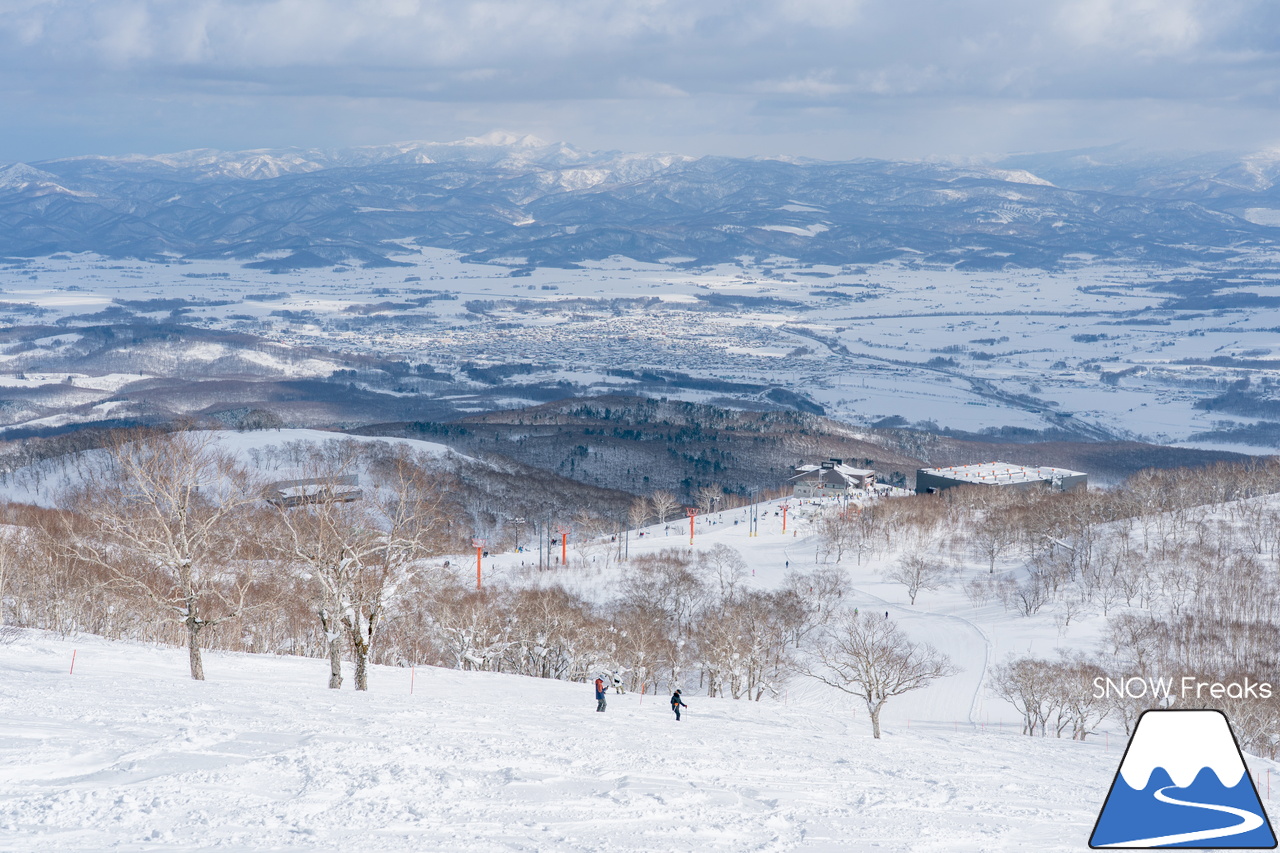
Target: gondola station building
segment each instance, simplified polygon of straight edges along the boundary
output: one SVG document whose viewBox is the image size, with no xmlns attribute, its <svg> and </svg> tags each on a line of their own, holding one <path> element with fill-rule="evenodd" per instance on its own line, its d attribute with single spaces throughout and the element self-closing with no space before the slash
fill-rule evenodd
<svg viewBox="0 0 1280 853">
<path fill-rule="evenodd" d="M 917 471 L 915 492 L 922 494 L 936 493 L 949 488 L 965 485 L 983 485 L 1019 488 L 1047 488 L 1063 491 L 1087 487 L 1087 474 L 1060 468 L 1023 466 L 1004 462 L 987 462 L 941 468 L 922 468 Z"/>
<path fill-rule="evenodd" d="M 797 474 L 790 479 L 794 497 L 811 499 L 835 497 L 846 497 L 854 493 L 873 489 L 877 480 L 874 470 L 856 468 L 844 464 L 842 459 L 832 458 L 817 464 L 801 465 L 795 469 Z"/>
</svg>

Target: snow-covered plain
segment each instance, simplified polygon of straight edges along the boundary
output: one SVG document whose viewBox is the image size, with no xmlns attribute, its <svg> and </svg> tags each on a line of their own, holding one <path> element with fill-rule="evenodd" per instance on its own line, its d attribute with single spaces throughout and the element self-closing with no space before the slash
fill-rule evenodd
<svg viewBox="0 0 1280 853">
<path fill-rule="evenodd" d="M 1060 271 L 1020 270 L 982 272 L 897 262 L 868 267 L 805 265 L 784 259 L 697 269 L 614 258 L 571 269 L 512 269 L 502 265 L 464 263 L 455 252 L 414 248 L 394 257 L 408 266 L 385 269 L 324 268 L 274 274 L 223 261 L 144 263 L 65 255 L 0 267 L 0 320 L 47 323 L 125 306 L 136 315 L 165 320 L 174 305 L 147 300 L 186 300 L 179 322 L 256 335 L 286 346 L 313 346 L 403 359 L 454 375 L 465 388 L 462 364 L 533 364 L 521 381 L 573 381 L 580 393 L 626 390 L 633 381 L 609 370 L 664 369 L 727 382 L 779 385 L 808 396 L 837 418 L 864 425 L 891 416 L 963 430 L 1008 426 L 1041 429 L 1079 424 L 1115 435 L 1178 444 L 1194 434 L 1255 420 L 1193 406 L 1241 379 L 1269 380 L 1277 364 L 1273 330 L 1280 327 L 1276 258 L 1262 253 L 1178 268 L 1105 264 L 1086 258 Z M 261 354 L 255 367 L 288 376 L 320 376 L 335 365 L 307 355 L 289 363 Z M 1168 285 L 1217 276 L 1213 299 Z M 33 351 L 26 345 L 0 356 L 11 374 Z M 672 391 L 697 401 L 723 399 L 724 391 Z M 48 336 L 37 348 L 67 347 L 70 336 Z M 1214 448 L 1226 440 L 1203 436 L 1189 443 Z M 70 379 L 83 388 L 94 387 L 87 376 Z"/>
</svg>

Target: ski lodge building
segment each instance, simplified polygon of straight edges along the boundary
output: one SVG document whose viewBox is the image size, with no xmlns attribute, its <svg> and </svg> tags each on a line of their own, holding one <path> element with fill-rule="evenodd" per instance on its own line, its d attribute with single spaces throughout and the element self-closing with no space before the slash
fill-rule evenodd
<svg viewBox="0 0 1280 853">
<path fill-rule="evenodd" d="M 875 484 L 875 471 L 855 468 L 844 464 L 842 459 L 832 458 L 818 464 L 797 466 L 795 470 L 799 472 L 789 480 L 793 488 L 793 496 L 799 498 L 843 497 L 853 492 L 872 488 Z"/>
<path fill-rule="evenodd" d="M 312 503 L 351 502 L 359 500 L 364 496 L 358 484 L 358 475 L 344 475 L 328 478 L 289 480 L 270 484 L 264 490 L 264 496 L 267 502 L 280 507 L 289 508 Z"/>
<path fill-rule="evenodd" d="M 961 485 L 992 485 L 1018 488 L 1039 487 L 1065 491 L 1077 488 L 1087 488 L 1087 474 L 1053 467 L 1030 467 L 1001 462 L 988 462 L 942 468 L 922 468 L 917 471 L 915 492 L 922 494 L 930 494 Z"/>
</svg>

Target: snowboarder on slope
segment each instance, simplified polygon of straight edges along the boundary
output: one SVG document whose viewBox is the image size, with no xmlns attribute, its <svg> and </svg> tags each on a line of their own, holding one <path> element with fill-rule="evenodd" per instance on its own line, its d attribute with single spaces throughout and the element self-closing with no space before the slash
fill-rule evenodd
<svg viewBox="0 0 1280 853">
<path fill-rule="evenodd" d="M 597 701 L 597 712 L 604 712 L 606 709 L 606 690 L 604 682 L 602 678 L 598 677 L 595 681 L 595 693 Z"/>
<path fill-rule="evenodd" d="M 612 673 L 612 684 L 617 694 L 622 694 L 625 692 L 623 688 L 623 682 L 621 677 L 622 671 L 616 671 Z"/>
<path fill-rule="evenodd" d="M 688 706 L 681 700 L 681 689 L 676 689 L 671 698 L 671 706 L 677 720 L 678 721 L 681 719 L 680 708 Z"/>
</svg>

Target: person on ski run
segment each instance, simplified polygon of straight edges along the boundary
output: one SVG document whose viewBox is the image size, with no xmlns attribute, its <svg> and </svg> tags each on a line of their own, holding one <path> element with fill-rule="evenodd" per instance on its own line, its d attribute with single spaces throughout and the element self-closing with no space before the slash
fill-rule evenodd
<svg viewBox="0 0 1280 853">
<path fill-rule="evenodd" d="M 671 698 L 671 706 L 677 720 L 678 721 L 681 719 L 680 708 L 688 706 L 681 700 L 681 690 L 676 689 Z"/>
<path fill-rule="evenodd" d="M 598 677 L 595 681 L 595 693 L 597 701 L 597 712 L 604 712 L 606 709 L 606 690 L 604 682 L 602 678 Z"/>
<path fill-rule="evenodd" d="M 617 694 L 622 694 L 625 692 L 623 688 L 623 682 L 621 677 L 622 671 L 616 671 L 612 673 L 612 684 Z"/>
</svg>

